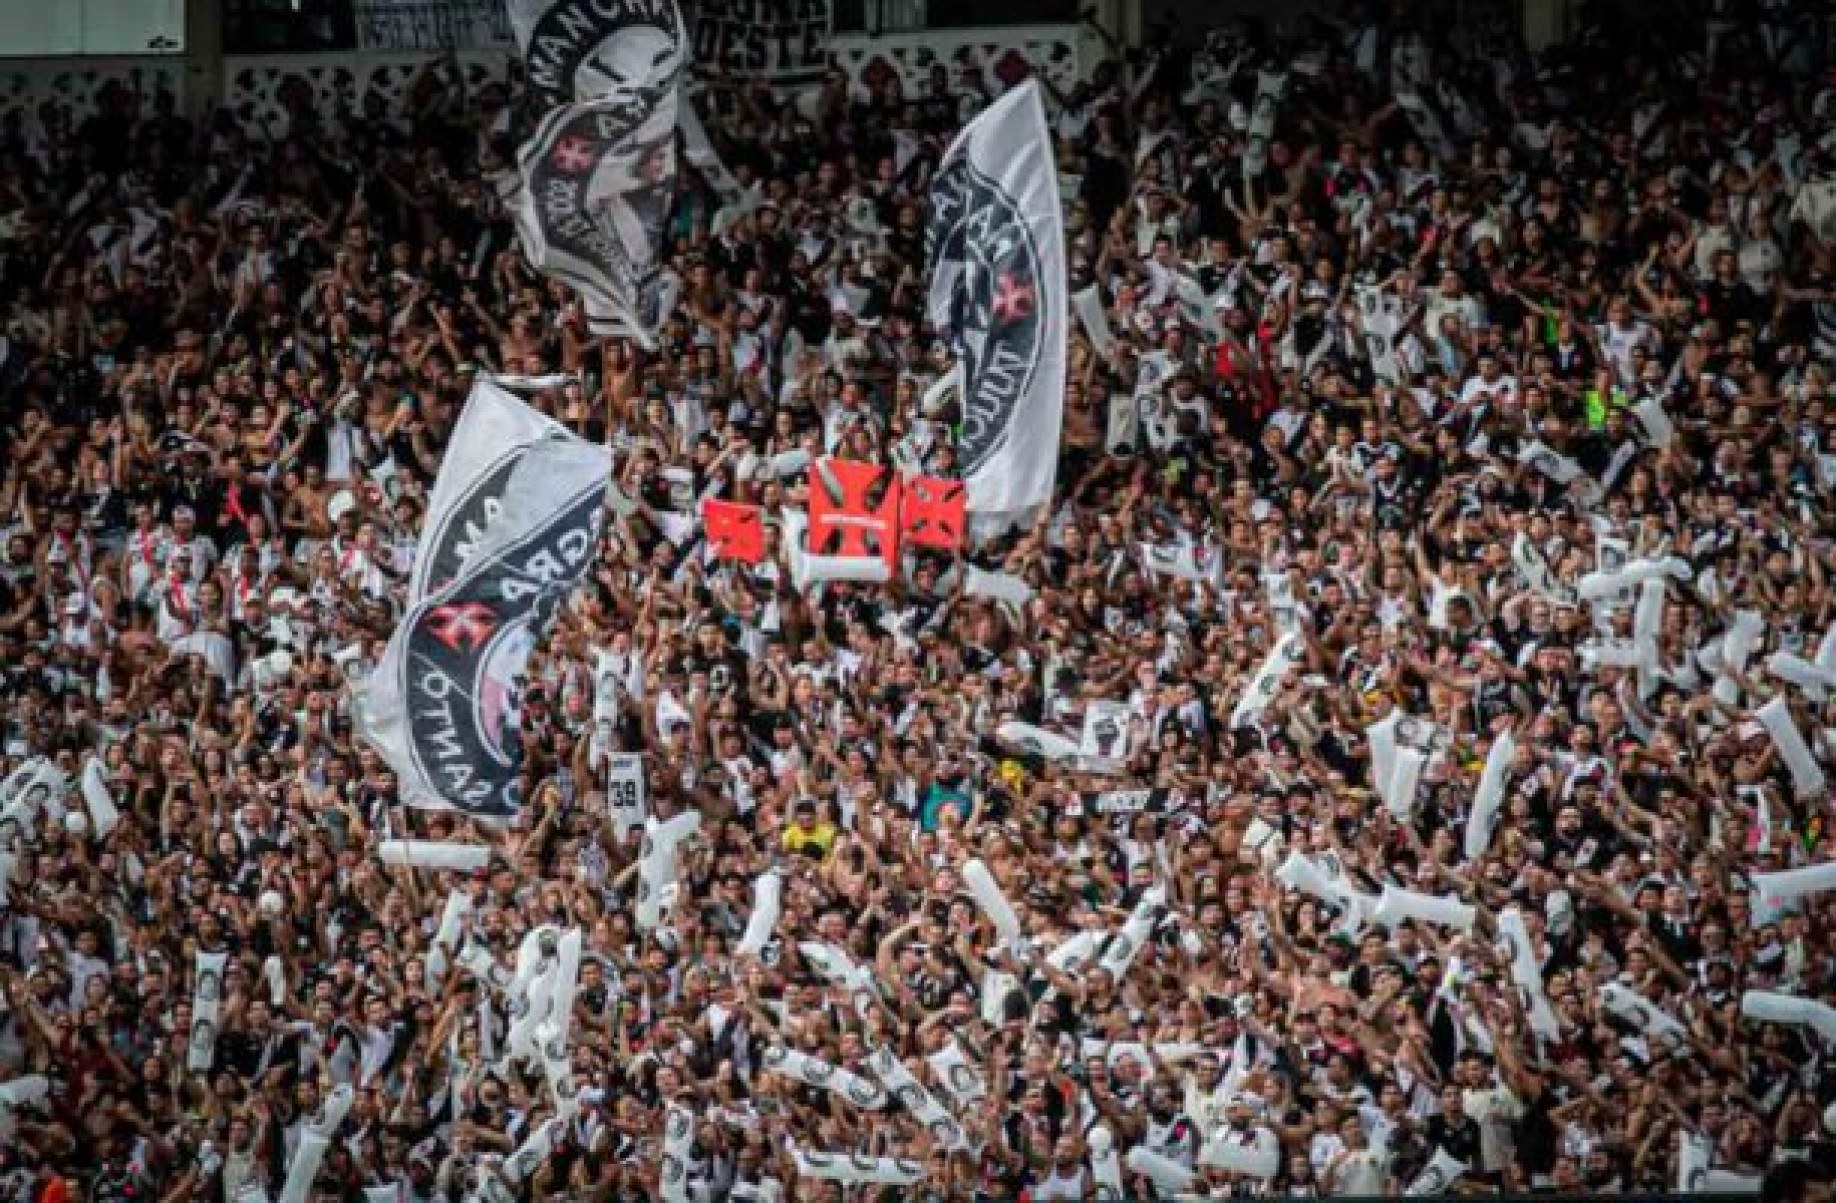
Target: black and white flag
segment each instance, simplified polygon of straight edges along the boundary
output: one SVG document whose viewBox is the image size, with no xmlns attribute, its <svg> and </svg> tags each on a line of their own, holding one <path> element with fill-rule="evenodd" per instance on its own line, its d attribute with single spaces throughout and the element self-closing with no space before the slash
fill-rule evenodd
<svg viewBox="0 0 1836 1203">
<path fill-rule="evenodd" d="M 624 93 L 637 93 L 673 87 L 687 63 L 687 30 L 676 0 L 507 0 L 508 16 L 531 90 L 544 109 Z"/>
<path fill-rule="evenodd" d="M 1247 139 L 1243 156 L 1243 168 L 1246 182 L 1260 177 L 1267 167 L 1269 147 L 1273 139 L 1289 87 L 1289 74 L 1284 70 L 1266 71 L 1257 72 L 1257 89 L 1246 130 Z"/>
<path fill-rule="evenodd" d="M 501 388 L 483 381 L 475 384 L 451 436 L 431 494 L 410 577 L 409 606 L 458 577 L 470 555 L 502 513 L 504 495 L 512 475 L 528 447 L 539 439 L 563 433 L 563 428 Z"/>
<path fill-rule="evenodd" d="M 1433 85 L 1431 52 L 1419 37 L 1411 37 L 1400 42 L 1393 48 L 1390 75 L 1391 89 L 1411 127 L 1435 159 L 1442 162 L 1452 161 L 1457 155 L 1457 149 L 1450 134 L 1449 122 L 1439 106 Z"/>
<path fill-rule="evenodd" d="M 534 266 L 582 293 L 590 328 L 598 335 L 633 338 L 647 348 L 655 348 L 655 333 L 670 305 L 671 288 L 660 266 L 659 253 L 674 197 L 677 173 L 675 139 L 676 99 L 673 93 L 650 102 L 622 94 L 554 109 L 542 121 L 535 135 L 519 149 L 517 170 L 506 179 L 502 193 L 507 210 L 513 215 L 524 252 Z"/>
<path fill-rule="evenodd" d="M 528 658 L 554 622 L 558 609 L 591 566 L 606 498 L 610 459 L 607 450 L 563 432 L 531 442 L 508 478 L 499 515 L 466 559 L 458 577 L 412 605 L 398 626 L 365 689 L 359 714 L 363 731 L 397 773 L 403 803 L 426 808 L 452 808 L 483 816 L 508 816 L 518 809 L 521 758 L 520 701 Z"/>
<path fill-rule="evenodd" d="M 549 108 L 518 152 L 516 166 L 501 182 L 500 191 L 530 263 L 581 292 L 590 327 L 601 336 L 629 337 L 653 349 L 656 330 L 673 305 L 673 287 L 659 264 L 677 184 L 676 129 L 688 33 L 675 0 L 511 0 L 509 14 L 533 94 Z"/>
<path fill-rule="evenodd" d="M 962 433 L 958 450 L 970 513 L 1001 522 L 1012 521 L 1052 497 L 1063 410 L 1068 314 L 1062 217 L 1055 165 L 1037 84 L 1030 80 L 1007 93 L 965 128 L 946 152 L 936 177 L 926 243 L 933 274 L 928 306 L 930 321 L 948 337 L 961 369 Z"/>
</svg>

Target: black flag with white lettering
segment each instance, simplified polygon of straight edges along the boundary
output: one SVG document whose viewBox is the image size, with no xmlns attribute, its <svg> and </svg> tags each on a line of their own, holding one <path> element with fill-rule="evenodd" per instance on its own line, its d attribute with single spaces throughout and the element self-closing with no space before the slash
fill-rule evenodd
<svg viewBox="0 0 1836 1203">
<path fill-rule="evenodd" d="M 687 63 L 688 31 L 676 0 L 508 0 L 508 14 L 533 95 L 544 109 L 621 93 L 656 92 L 673 86 Z"/>
</svg>

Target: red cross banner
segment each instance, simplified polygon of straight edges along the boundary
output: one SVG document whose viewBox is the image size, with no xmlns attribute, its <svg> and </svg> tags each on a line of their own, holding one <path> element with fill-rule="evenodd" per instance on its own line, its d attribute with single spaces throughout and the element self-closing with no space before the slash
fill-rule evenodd
<svg viewBox="0 0 1836 1203">
<path fill-rule="evenodd" d="M 736 561 L 750 565 L 759 563 L 765 557 L 765 534 L 762 510 L 760 506 L 709 499 L 702 502 L 702 518 L 705 537 L 715 558 Z"/>
<path fill-rule="evenodd" d="M 901 507 L 901 532 L 904 539 L 913 545 L 941 551 L 956 551 L 963 546 L 966 514 L 966 493 L 962 481 L 916 475 L 905 482 Z"/>
<path fill-rule="evenodd" d="M 894 573 L 899 564 L 902 481 L 894 468 L 824 457 L 811 464 L 809 479 L 809 525 L 806 548 L 811 555 L 850 559 L 879 559 Z"/>
</svg>

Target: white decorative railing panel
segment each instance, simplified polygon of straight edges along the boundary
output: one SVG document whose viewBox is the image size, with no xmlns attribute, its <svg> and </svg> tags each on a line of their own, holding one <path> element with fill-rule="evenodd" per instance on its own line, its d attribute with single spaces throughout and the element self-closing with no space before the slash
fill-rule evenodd
<svg viewBox="0 0 1836 1203">
<path fill-rule="evenodd" d="M 1085 69 L 1079 50 L 1081 29 L 1076 24 L 1058 24 L 933 30 L 880 35 L 838 34 L 831 41 L 831 57 L 856 86 L 866 86 L 890 72 L 899 76 L 906 97 L 923 95 L 934 65 L 942 64 L 955 79 L 964 69 L 980 72 L 991 86 L 1015 80 L 1030 66 L 1058 87 L 1068 89 Z"/>
<path fill-rule="evenodd" d="M 396 120 L 409 113 L 417 82 L 427 70 L 442 72 L 442 83 L 470 94 L 489 83 L 503 83 L 508 76 L 509 54 L 499 51 L 475 51 L 446 56 L 409 52 L 376 52 L 235 56 L 224 59 L 224 104 L 246 128 L 283 138 L 292 130 L 291 112 L 305 104 L 325 119 L 339 112 L 372 113 Z"/>
<path fill-rule="evenodd" d="M 63 119 L 75 126 L 95 113 L 98 95 L 111 82 L 139 94 L 148 102 L 162 90 L 182 100 L 185 64 L 181 56 L 136 56 L 116 58 L 87 57 L 29 58 L 0 58 L 0 121 L 15 112 L 36 113 L 48 104 L 63 112 Z"/>
</svg>

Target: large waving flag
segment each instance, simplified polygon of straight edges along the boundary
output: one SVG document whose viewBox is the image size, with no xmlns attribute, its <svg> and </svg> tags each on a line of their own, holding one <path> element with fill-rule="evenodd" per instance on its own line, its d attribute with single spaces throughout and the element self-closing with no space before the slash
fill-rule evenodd
<svg viewBox="0 0 1836 1203">
<path fill-rule="evenodd" d="M 481 544 L 487 530 L 501 516 L 504 496 L 514 470 L 532 442 L 564 432 L 559 425 L 495 385 L 481 381 L 475 384 L 450 438 L 428 505 L 410 579 L 409 602 L 411 606 L 459 575 L 472 551 Z"/>
<path fill-rule="evenodd" d="M 559 608 L 592 565 L 606 499 L 610 457 L 608 451 L 557 428 L 526 443 L 504 482 L 496 516 L 464 555 L 457 575 L 411 603 L 362 693 L 359 724 L 397 774 L 402 802 L 412 806 L 459 809 L 480 816 L 507 816 L 518 810 L 522 753 L 519 718 L 523 678 L 530 654 L 551 628 Z"/>
<path fill-rule="evenodd" d="M 688 34 L 676 0 L 507 0 L 507 14 L 517 46 L 523 57 L 530 89 L 545 108 L 619 93 L 640 91 L 676 81 L 688 61 Z"/>
<path fill-rule="evenodd" d="M 932 191 L 933 209 L 926 235 L 932 278 L 928 309 L 931 322 L 948 337 L 961 368 L 962 427 L 958 450 L 970 514 L 1010 522 L 1052 497 L 1063 412 L 1068 314 L 1062 217 L 1054 158 L 1036 82 L 1028 81 L 1003 96 L 962 131 L 943 158 Z"/>
<path fill-rule="evenodd" d="M 582 293 L 590 326 L 599 334 L 628 337 L 652 348 L 657 328 L 674 301 L 658 261 L 677 184 L 676 130 L 688 32 L 675 0 L 509 0 L 508 15 L 524 58 L 531 91 L 547 110 L 499 187 L 531 264 Z"/>
</svg>

